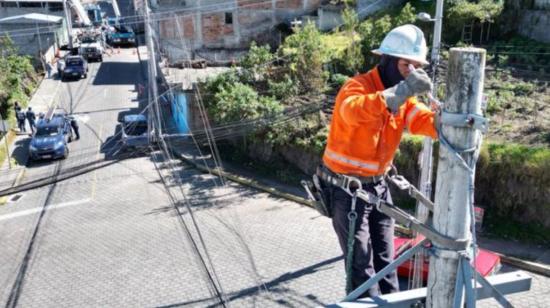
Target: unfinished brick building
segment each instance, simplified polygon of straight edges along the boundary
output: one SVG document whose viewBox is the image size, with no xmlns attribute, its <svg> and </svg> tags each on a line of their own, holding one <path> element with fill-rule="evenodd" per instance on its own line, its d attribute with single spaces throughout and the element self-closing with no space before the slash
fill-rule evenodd
<svg viewBox="0 0 550 308">
<path fill-rule="evenodd" d="M 153 0 L 151 6 L 155 17 L 161 48 L 171 62 L 185 61 L 200 56 L 214 60 L 227 61 L 235 57 L 249 46 L 252 40 L 256 41 L 261 44 L 266 43 L 277 44 L 280 35 L 276 29 L 278 25 L 287 24 L 293 19 L 300 16 L 316 12 L 320 5 L 321 0 L 237 0 L 233 1 L 221 0 Z"/>
</svg>

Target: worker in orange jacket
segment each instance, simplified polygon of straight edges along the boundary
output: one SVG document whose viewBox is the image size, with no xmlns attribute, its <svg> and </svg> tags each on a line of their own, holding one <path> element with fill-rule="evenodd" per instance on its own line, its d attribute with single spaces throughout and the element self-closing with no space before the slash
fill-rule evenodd
<svg viewBox="0 0 550 308">
<path fill-rule="evenodd" d="M 427 47 L 422 31 L 414 25 L 404 25 L 391 30 L 384 39 L 379 49 L 372 51 L 381 56 L 380 64 L 366 73 L 353 77 L 344 84 L 337 95 L 326 148 L 323 157 L 323 165 L 316 171 L 329 193 L 332 207 L 332 222 L 345 257 L 350 253 L 350 258 L 346 262 L 348 281 L 347 292 L 355 289 L 394 260 L 393 236 L 394 232 L 394 220 L 378 210 L 372 205 L 358 199 L 356 203 L 357 221 L 353 230 L 354 240 L 353 248 L 348 250 L 350 225 L 348 215 L 351 209 L 352 197 L 350 193 L 357 189 L 358 184 L 349 181 L 350 177 L 359 179 L 363 189 L 391 203 L 391 197 L 384 176 L 390 167 L 404 130 L 407 129 L 410 133 L 436 137 L 435 120 L 434 112 L 414 97 L 432 90 L 432 84 L 429 76 L 420 68 L 426 64 Z M 387 275 L 376 285 L 362 295 L 371 297 L 399 291 L 397 276 L 395 271 Z"/>
</svg>

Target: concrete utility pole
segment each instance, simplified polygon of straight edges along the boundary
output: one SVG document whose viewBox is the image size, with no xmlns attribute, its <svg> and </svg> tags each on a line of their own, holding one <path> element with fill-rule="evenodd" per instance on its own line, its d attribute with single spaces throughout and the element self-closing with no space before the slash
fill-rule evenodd
<svg viewBox="0 0 550 308">
<path fill-rule="evenodd" d="M 112 0 L 112 5 L 115 16 L 116 17 L 118 18 L 122 16 L 121 15 L 117 0 Z"/>
<path fill-rule="evenodd" d="M 440 146 L 439 155 L 433 223 L 436 230 L 452 238 L 459 239 L 473 239 L 470 231 L 471 223 L 471 207 L 473 194 L 470 190 L 470 171 L 464 167 L 454 153 L 444 146 Z M 482 114 L 481 110 L 483 89 L 486 50 L 477 48 L 452 48 L 450 52 L 447 81 L 447 99 L 444 106 L 444 112 L 463 114 Z M 431 256 L 430 261 L 428 283 L 427 306 L 436 308 L 441 307 L 453 307 L 453 303 L 457 273 L 458 259 L 456 254 L 439 250 L 438 256 Z M 442 128 L 442 134 L 455 149 L 469 149 L 481 143 L 481 133 L 470 127 L 461 127 L 449 126 L 444 124 Z M 476 158 L 474 152 L 466 152 L 461 155 L 466 162 L 471 165 Z"/>
<path fill-rule="evenodd" d="M 70 8 L 67 4 L 67 0 L 63 0 L 63 7 L 65 15 L 67 25 L 68 37 L 69 40 L 68 45 L 69 48 L 72 52 L 73 45 L 73 41 L 72 24 L 72 20 L 71 15 Z"/>
<path fill-rule="evenodd" d="M 150 91 L 148 91 L 148 100 L 149 104 L 153 102 L 152 106 L 148 105 L 150 111 L 149 115 L 155 115 L 149 119 L 154 119 L 156 116 L 156 121 L 153 121 L 155 129 L 155 137 L 159 140 L 162 134 L 161 129 L 161 122 L 159 104 L 158 97 L 157 74 L 156 56 L 155 55 L 154 45 L 148 1 L 144 1 L 145 27 L 145 38 L 147 46 L 148 52 L 148 66 L 149 72 L 148 77 L 149 87 Z"/>
<path fill-rule="evenodd" d="M 432 181 L 433 159 L 433 140 L 427 136 L 423 141 L 423 146 L 420 158 L 420 165 L 421 173 L 419 183 L 420 191 L 430 199 L 432 195 Z M 436 76 L 440 58 L 441 33 L 442 29 L 443 13 L 444 0 L 437 0 L 436 7 L 436 12 L 434 20 L 434 31 L 431 55 L 431 61 L 433 69 L 432 77 L 433 85 L 432 96 L 437 99 L 437 89 L 438 85 Z M 416 216 L 421 222 L 426 222 L 429 216 L 429 211 L 427 207 L 420 202 L 418 202 L 416 210 Z"/>
</svg>

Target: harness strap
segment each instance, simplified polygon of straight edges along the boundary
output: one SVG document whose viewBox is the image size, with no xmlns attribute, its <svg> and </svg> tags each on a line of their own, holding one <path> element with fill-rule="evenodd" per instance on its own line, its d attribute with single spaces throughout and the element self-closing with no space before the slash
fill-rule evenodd
<svg viewBox="0 0 550 308">
<path fill-rule="evenodd" d="M 347 244 L 346 269 L 346 293 L 348 294 L 353 291 L 352 282 L 353 260 L 354 249 L 355 237 L 355 229 L 357 217 L 356 207 L 357 197 L 356 191 L 352 196 L 352 200 L 351 207 L 350 211 L 347 216 L 349 221 L 348 237 Z"/>
</svg>

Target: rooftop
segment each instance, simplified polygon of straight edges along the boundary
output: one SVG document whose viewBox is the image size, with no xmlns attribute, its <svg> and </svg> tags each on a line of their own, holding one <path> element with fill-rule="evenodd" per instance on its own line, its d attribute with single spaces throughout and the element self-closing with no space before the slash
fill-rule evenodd
<svg viewBox="0 0 550 308">
<path fill-rule="evenodd" d="M 25 22 L 32 23 L 60 23 L 63 19 L 63 17 L 38 13 L 29 13 L 27 14 L 19 15 L 7 17 L 2 19 L 0 19 L 0 23 L 27 23 Z"/>
</svg>

